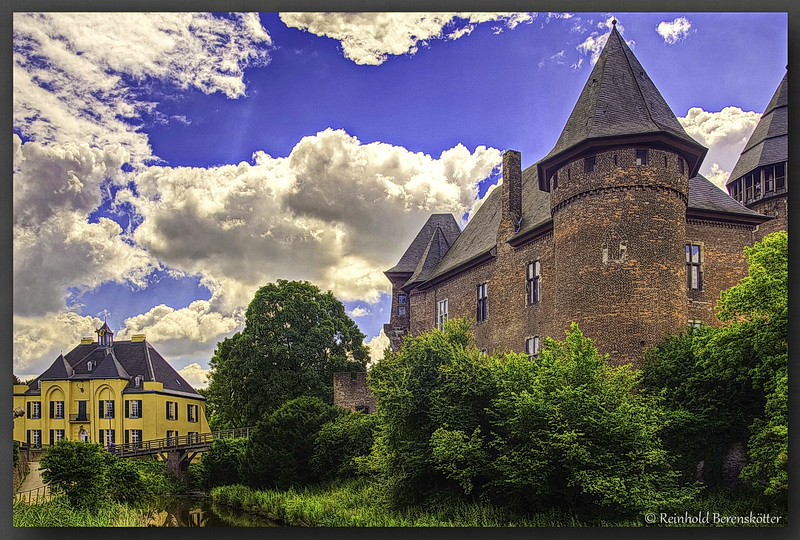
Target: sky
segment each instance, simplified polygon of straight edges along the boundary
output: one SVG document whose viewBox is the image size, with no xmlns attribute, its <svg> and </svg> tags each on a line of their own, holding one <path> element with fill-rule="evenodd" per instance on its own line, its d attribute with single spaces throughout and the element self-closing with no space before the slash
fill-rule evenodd
<svg viewBox="0 0 800 540">
<path fill-rule="evenodd" d="M 364 334 L 376 360 L 389 342 L 380 330 L 389 318 L 390 284 L 382 272 L 393 266 L 431 213 L 451 212 L 463 227 L 498 177 L 502 151 L 520 150 L 524 167 L 534 164 L 553 148 L 616 18 L 617 27 L 688 133 L 710 149 L 699 172 L 721 187 L 787 69 L 787 13 L 223 13 L 13 13 L 13 370 L 22 380 L 34 377 L 107 321 L 120 340 L 141 332 L 193 386 L 203 387 L 216 344 L 244 327 L 244 311 L 258 288 L 277 279 L 306 280 L 337 295 Z"/>
</svg>

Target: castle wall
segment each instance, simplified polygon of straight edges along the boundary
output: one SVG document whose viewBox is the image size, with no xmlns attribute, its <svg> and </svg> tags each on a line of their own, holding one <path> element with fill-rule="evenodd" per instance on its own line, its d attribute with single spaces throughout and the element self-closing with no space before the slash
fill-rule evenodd
<svg viewBox="0 0 800 540">
<path fill-rule="evenodd" d="M 366 381 L 366 372 L 360 372 L 354 373 L 348 372 L 336 372 L 333 379 L 334 405 L 339 406 L 357 412 L 373 413 L 377 410 L 375 398 L 371 391 L 368 387 Z"/>
<path fill-rule="evenodd" d="M 703 287 L 698 291 L 687 291 L 688 311 L 688 320 L 697 320 L 709 325 L 720 325 L 715 316 L 715 305 L 722 291 L 734 285 L 747 275 L 748 270 L 742 247 L 753 244 L 753 227 L 727 224 L 713 221 L 689 220 L 686 229 L 686 243 L 702 244 L 702 257 Z"/>
<path fill-rule="evenodd" d="M 781 230 L 788 230 L 788 197 L 785 195 L 769 199 L 750 205 L 751 209 L 762 214 L 775 218 L 760 225 L 759 225 L 754 236 L 754 241 L 759 241 L 769 234 Z"/>
</svg>

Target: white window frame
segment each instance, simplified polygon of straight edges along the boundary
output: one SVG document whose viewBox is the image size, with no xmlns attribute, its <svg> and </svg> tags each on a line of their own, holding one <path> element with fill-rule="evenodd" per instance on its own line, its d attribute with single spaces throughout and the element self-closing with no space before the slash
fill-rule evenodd
<svg viewBox="0 0 800 540">
<path fill-rule="evenodd" d="M 31 429 L 31 445 L 35 447 L 42 447 L 42 429 Z"/>
<path fill-rule="evenodd" d="M 65 438 L 65 430 L 63 429 L 55 429 L 54 432 L 54 442 L 57 442 Z"/>
<path fill-rule="evenodd" d="M 137 419 L 141 418 L 141 411 L 140 400 L 130 400 L 129 407 L 129 418 L 133 419 Z"/>
<path fill-rule="evenodd" d="M 540 336 L 530 336 L 526 338 L 525 343 L 525 351 L 528 356 L 531 360 L 537 356 L 540 352 L 541 344 Z"/>
<path fill-rule="evenodd" d="M 41 401 L 34 401 L 32 402 L 31 403 L 31 419 L 41 419 Z"/>
<path fill-rule="evenodd" d="M 704 247 L 702 243 L 696 243 L 690 242 L 685 245 L 686 282 L 688 291 L 702 291 L 704 282 L 703 275 L 704 251 Z M 695 258 L 694 251 L 695 246 L 697 249 L 697 255 Z"/>
<path fill-rule="evenodd" d="M 54 406 L 54 418 L 57 419 L 63 419 L 64 417 L 64 401 L 54 401 L 55 405 Z"/>
<path fill-rule="evenodd" d="M 528 263 L 526 269 L 527 301 L 529 306 L 537 304 L 541 301 L 541 267 L 540 260 L 537 259 Z"/>
<path fill-rule="evenodd" d="M 441 330 L 444 324 L 448 319 L 449 304 L 449 300 L 446 298 L 437 302 L 437 310 L 436 327 Z"/>
</svg>

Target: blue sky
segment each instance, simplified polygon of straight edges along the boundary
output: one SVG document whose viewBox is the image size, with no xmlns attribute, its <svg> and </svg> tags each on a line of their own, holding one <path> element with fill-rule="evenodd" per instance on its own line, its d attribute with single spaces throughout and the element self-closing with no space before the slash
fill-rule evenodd
<svg viewBox="0 0 800 540">
<path fill-rule="evenodd" d="M 463 223 L 496 178 L 502 150 L 521 150 L 524 167 L 533 164 L 551 150 L 587 78 L 614 16 L 624 37 L 687 131 L 710 149 L 700 172 L 721 186 L 787 69 L 787 17 L 785 13 L 603 13 L 548 14 L 191 14 L 14 14 L 14 370 L 21 378 L 36 375 L 106 319 L 121 339 L 142 332 L 191 382 L 199 387 L 216 343 L 242 328 L 244 310 L 258 287 L 276 279 L 307 279 L 341 299 L 377 353 L 385 343 L 379 331 L 388 318 L 389 283 L 381 272 L 394 265 L 430 212 L 452 212 Z"/>
</svg>

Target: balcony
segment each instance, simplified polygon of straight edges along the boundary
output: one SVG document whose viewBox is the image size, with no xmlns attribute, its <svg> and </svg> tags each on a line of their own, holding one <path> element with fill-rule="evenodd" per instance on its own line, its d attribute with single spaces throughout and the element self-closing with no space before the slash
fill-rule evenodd
<svg viewBox="0 0 800 540">
<path fill-rule="evenodd" d="M 89 422 L 90 420 L 90 415 L 87 413 L 83 414 L 70 414 L 69 416 L 69 420 L 71 423 L 76 422 L 74 423 L 81 422 Z"/>
</svg>

